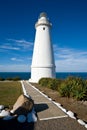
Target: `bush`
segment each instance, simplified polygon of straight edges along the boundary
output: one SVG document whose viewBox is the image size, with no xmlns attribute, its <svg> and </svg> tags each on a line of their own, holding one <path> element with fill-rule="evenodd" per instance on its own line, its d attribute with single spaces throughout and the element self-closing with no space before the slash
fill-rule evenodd
<svg viewBox="0 0 87 130">
<path fill-rule="evenodd" d="M 51 78 L 41 78 L 38 83 L 39 83 L 39 85 L 44 87 L 45 86 L 46 87 L 47 86 L 50 79 Z"/>
<path fill-rule="evenodd" d="M 76 77 L 69 77 L 65 80 L 66 81 L 62 83 L 59 89 L 60 95 L 62 96 L 69 97 L 73 97 L 78 100 L 85 100 L 83 99 L 87 98 L 86 94 L 87 96 L 87 88 L 86 81 L 80 78 Z"/>
<path fill-rule="evenodd" d="M 61 80 L 50 78 L 41 78 L 39 81 L 39 85 L 42 86 L 47 87 L 54 90 L 58 90 L 58 86 L 61 84 Z"/>
<path fill-rule="evenodd" d="M 9 77 L 5 80 L 13 80 L 13 79 Z"/>
<path fill-rule="evenodd" d="M 73 93 L 73 97 L 74 97 L 78 100 L 85 100 L 86 96 L 86 92 L 85 88 L 80 87 L 80 89 L 75 88 L 77 89 L 75 90 L 74 88 Z"/>
<path fill-rule="evenodd" d="M 0 77 L 0 81 L 4 81 L 5 79 Z"/>
<path fill-rule="evenodd" d="M 20 77 L 15 77 L 14 76 L 13 81 L 17 81 L 21 80 Z"/>
<path fill-rule="evenodd" d="M 86 97 L 87 99 L 87 88 L 86 81 L 80 78 L 76 78 L 76 82 L 75 86 L 73 86 L 72 92 L 72 96 L 76 98 L 78 100 L 85 100 Z"/>
<path fill-rule="evenodd" d="M 73 97 L 78 100 L 86 100 L 87 98 L 87 80 L 83 80 L 82 78 L 76 77 L 70 77 L 72 76 L 69 77 L 64 80 L 55 79 L 51 78 L 43 78 L 39 80 L 39 85 L 42 86 L 47 87 L 54 90 L 58 90 L 61 96 L 65 97 L 69 97 L 67 98 L 72 97 Z"/>
<path fill-rule="evenodd" d="M 62 80 L 54 79 L 53 79 L 51 78 L 48 83 L 48 87 L 53 90 L 58 90 L 59 85 L 60 87 L 61 81 Z"/>
<path fill-rule="evenodd" d="M 60 95 L 64 97 L 70 97 L 71 93 L 71 91 L 72 87 L 70 83 L 65 81 L 66 82 L 61 83 L 59 90 Z"/>
</svg>

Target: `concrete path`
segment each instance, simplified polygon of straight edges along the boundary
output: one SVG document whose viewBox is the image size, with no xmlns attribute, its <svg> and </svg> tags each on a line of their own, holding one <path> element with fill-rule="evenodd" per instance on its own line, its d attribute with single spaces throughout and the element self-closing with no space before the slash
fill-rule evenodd
<svg viewBox="0 0 87 130">
<path fill-rule="evenodd" d="M 49 100 L 46 96 L 33 86 L 30 84 L 29 83 L 29 82 L 24 81 L 23 83 L 28 95 L 30 95 L 34 101 L 35 107 L 35 109 L 37 113 L 39 120 L 44 120 L 53 119 L 66 117 L 68 116 L 53 103 L 51 103 L 53 102 Z"/>
<path fill-rule="evenodd" d="M 86 128 L 78 123 L 77 121 L 69 117 L 60 109 L 50 100 L 52 99 L 47 99 L 49 98 L 33 86 L 31 84 L 30 85 L 28 81 L 23 81 L 24 88 L 26 89 L 28 95 L 30 95 L 34 101 L 35 105 L 35 108 L 37 112 L 38 118 L 38 119 L 37 123 L 33 124 L 33 129 L 30 125 L 30 127 L 28 127 L 28 129 L 33 130 L 75 130 L 73 129 L 78 130 L 86 130 Z"/>
</svg>

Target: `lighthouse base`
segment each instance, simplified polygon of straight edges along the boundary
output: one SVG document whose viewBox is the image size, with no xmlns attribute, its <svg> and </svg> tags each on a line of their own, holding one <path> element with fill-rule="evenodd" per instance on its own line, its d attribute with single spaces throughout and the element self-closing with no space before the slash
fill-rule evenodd
<svg viewBox="0 0 87 130">
<path fill-rule="evenodd" d="M 43 68 L 45 67 L 41 68 L 33 68 L 32 66 L 31 73 L 31 79 L 30 77 L 29 82 L 36 83 L 38 83 L 41 78 L 55 78 L 56 77 L 55 72 L 55 67 L 49 67 L 45 68 L 47 67 Z"/>
</svg>

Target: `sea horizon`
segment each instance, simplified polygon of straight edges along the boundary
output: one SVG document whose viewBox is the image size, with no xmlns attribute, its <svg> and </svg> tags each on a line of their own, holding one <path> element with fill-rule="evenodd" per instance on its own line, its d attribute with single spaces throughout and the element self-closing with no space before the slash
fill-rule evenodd
<svg viewBox="0 0 87 130">
<path fill-rule="evenodd" d="M 5 78 L 3 79 L 11 78 L 18 77 L 22 80 L 28 80 L 31 76 L 31 72 L 0 72 L 0 78 Z M 56 78 L 63 79 L 67 78 L 69 76 L 80 77 L 84 79 L 87 79 L 87 72 L 56 72 Z"/>
</svg>

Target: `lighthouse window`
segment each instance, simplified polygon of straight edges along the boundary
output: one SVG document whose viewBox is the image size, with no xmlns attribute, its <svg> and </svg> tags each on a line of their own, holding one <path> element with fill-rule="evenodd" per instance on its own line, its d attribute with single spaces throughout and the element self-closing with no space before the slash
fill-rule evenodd
<svg viewBox="0 0 87 130">
<path fill-rule="evenodd" d="M 43 30 L 45 30 L 45 27 L 43 27 Z"/>
</svg>

